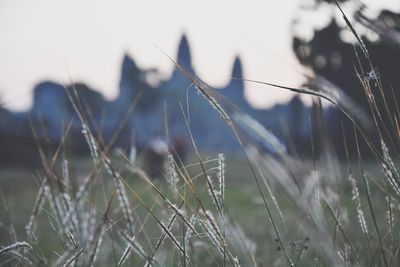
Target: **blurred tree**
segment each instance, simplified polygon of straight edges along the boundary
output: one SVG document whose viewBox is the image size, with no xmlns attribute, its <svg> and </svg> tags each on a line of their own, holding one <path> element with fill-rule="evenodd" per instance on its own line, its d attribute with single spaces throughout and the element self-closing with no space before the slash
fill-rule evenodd
<svg viewBox="0 0 400 267">
<path fill-rule="evenodd" d="M 350 98 L 361 106 L 366 112 L 370 110 L 362 82 L 368 82 L 374 94 L 378 107 L 384 118 L 384 124 L 388 126 L 398 114 L 395 98 L 398 94 L 400 87 L 400 14 L 387 10 L 383 10 L 375 17 L 366 14 L 370 12 L 367 7 L 362 5 L 355 6 L 351 1 L 339 1 L 352 25 L 357 31 L 369 52 L 371 63 L 367 60 L 338 10 L 336 4 L 330 4 L 331 12 L 327 14 L 330 18 L 326 26 L 316 25 L 312 37 L 304 35 L 308 29 L 300 23 L 313 13 L 321 12 L 321 8 L 328 8 L 327 2 L 334 3 L 334 1 L 314 0 L 311 4 L 302 6 L 298 16 L 293 20 L 293 40 L 292 47 L 298 60 L 316 74 L 322 76 L 341 88 Z M 381 93 L 379 89 L 381 83 L 384 97 L 387 103 L 387 110 Z M 372 69 L 376 70 L 378 81 L 376 81 Z M 339 127 L 340 123 L 335 126 Z"/>
</svg>

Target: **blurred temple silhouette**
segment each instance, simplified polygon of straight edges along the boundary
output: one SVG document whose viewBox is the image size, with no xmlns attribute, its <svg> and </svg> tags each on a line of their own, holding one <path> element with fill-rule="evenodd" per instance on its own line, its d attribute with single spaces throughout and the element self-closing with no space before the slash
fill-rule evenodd
<svg viewBox="0 0 400 267">
<path fill-rule="evenodd" d="M 138 153 L 148 150 L 155 140 L 164 139 L 169 150 L 183 158 L 190 145 L 189 135 L 183 112 L 188 116 L 188 123 L 194 138 L 202 151 L 236 153 L 241 151 L 237 141 L 218 114 L 197 90 L 195 86 L 176 67 L 168 79 L 162 80 L 156 69 L 142 69 L 137 65 L 132 57 L 127 54 L 123 56 L 118 97 L 114 100 L 108 101 L 99 93 L 83 83 L 71 84 L 66 86 L 50 81 L 44 81 L 36 85 L 33 91 L 33 106 L 28 112 L 12 112 L 0 107 L 0 167 L 15 164 L 33 165 L 38 163 L 37 144 L 44 148 L 45 153 L 51 155 L 60 144 L 68 145 L 67 152 L 85 156 L 89 154 L 89 150 L 82 134 L 82 126 L 70 101 L 68 93 L 76 94 L 77 103 L 95 136 L 101 145 L 108 149 L 117 149 L 128 154 L 133 147 Z M 311 39 L 305 39 L 294 30 L 293 43 L 293 50 L 299 61 L 313 71 L 313 75 L 304 86 L 330 94 L 343 102 L 344 108 L 357 109 L 355 113 L 361 120 L 364 113 L 368 115 L 370 108 L 362 85 L 363 81 L 375 88 L 381 87 L 386 98 L 386 104 L 378 94 L 377 104 L 380 109 L 387 108 L 390 114 L 384 114 L 384 120 L 393 123 L 390 111 L 397 110 L 395 99 L 400 83 L 400 75 L 397 75 L 400 65 L 400 15 L 386 10 L 382 11 L 376 19 L 365 15 L 365 7 L 361 6 L 354 13 L 348 14 L 354 24 L 363 26 L 373 33 L 374 38 L 365 35 L 361 37 L 370 53 L 374 68 L 379 68 L 379 74 L 371 69 L 363 69 L 359 66 L 368 66 L 358 47 L 344 38 L 343 32 L 349 30 L 332 15 L 330 23 L 321 29 L 315 31 Z M 301 152 L 305 156 L 319 151 L 312 151 L 311 140 L 319 142 L 329 138 L 340 153 L 343 146 L 343 135 L 341 126 L 343 122 L 346 137 L 351 139 L 353 128 L 350 122 L 333 106 L 322 107 L 318 100 L 314 100 L 314 106 L 307 107 L 296 94 L 287 104 L 279 104 L 269 109 L 257 109 L 250 105 L 244 95 L 245 87 L 244 80 L 232 79 L 224 87 L 214 89 L 221 97 L 228 100 L 240 110 L 253 118 L 270 131 L 288 148 L 289 153 Z M 192 63 L 189 40 L 184 34 L 180 41 L 176 57 L 177 63 L 190 74 L 197 75 Z M 230 77 L 243 78 L 243 69 L 240 57 L 235 56 Z M 318 12 L 322 1 L 317 1 L 301 9 Z M 293 24 L 297 25 L 301 18 L 300 12 Z M 270 148 L 262 147 L 264 153 L 271 153 Z M 372 131 L 368 133 L 373 137 L 377 135 Z"/>
<path fill-rule="evenodd" d="M 131 56 L 123 55 L 118 97 L 112 101 L 106 101 L 102 95 L 84 84 L 71 84 L 66 87 L 51 81 L 40 82 L 33 90 L 33 106 L 29 111 L 16 113 L 1 109 L 0 118 L 0 165 L 38 163 L 36 141 L 51 155 L 60 144 L 66 134 L 65 142 L 68 146 L 68 151 L 85 155 L 89 152 L 82 134 L 82 126 L 76 115 L 67 93 L 75 90 L 78 96 L 78 103 L 96 138 L 105 146 L 121 149 L 127 153 L 133 145 L 140 152 L 147 148 L 153 141 L 161 136 L 168 138 L 170 147 L 182 156 L 186 147 L 190 144 L 188 132 L 180 104 L 189 115 L 191 131 L 200 148 L 207 151 L 234 153 L 240 151 L 239 145 L 217 113 L 190 82 L 179 70 L 175 69 L 169 79 L 154 82 L 157 77 L 157 69 L 140 69 Z M 253 108 L 244 97 L 245 86 L 243 81 L 235 79 L 222 88 L 214 89 L 242 111 L 250 115 L 275 134 L 283 141 L 287 132 L 300 143 L 308 143 L 303 147 L 309 147 L 309 110 L 296 95 L 288 104 L 278 105 L 268 110 L 261 110 Z M 187 37 L 183 35 L 180 41 L 176 58 L 178 64 L 190 73 L 196 75 L 196 72 L 192 65 L 190 47 Z M 231 77 L 243 77 L 241 58 L 238 56 L 234 59 Z M 31 126 L 35 129 L 38 141 L 33 138 Z"/>
</svg>

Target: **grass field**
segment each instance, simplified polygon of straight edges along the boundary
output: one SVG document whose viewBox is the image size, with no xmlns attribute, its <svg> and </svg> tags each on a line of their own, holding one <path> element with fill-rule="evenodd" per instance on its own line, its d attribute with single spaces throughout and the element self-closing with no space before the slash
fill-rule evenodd
<svg viewBox="0 0 400 267">
<path fill-rule="evenodd" d="M 280 209 L 275 208 L 271 195 L 267 199 L 280 232 L 282 241 L 278 240 L 271 224 L 271 220 L 250 171 L 249 163 L 243 158 L 228 157 L 226 161 L 224 214 L 236 225 L 235 230 L 231 230 L 229 244 L 232 250 L 236 252 L 243 266 L 258 264 L 262 266 L 278 266 L 287 265 L 282 245 L 293 262 L 297 262 L 296 266 L 329 266 L 330 259 L 321 247 L 325 241 L 316 239 L 306 211 L 299 208 L 290 196 L 277 185 L 270 185 Z M 16 234 L 16 240 L 29 240 L 25 228 L 31 215 L 35 200 L 43 175 L 42 171 L 12 169 L 2 171 L 0 183 L 3 204 L 1 208 L 0 244 L 13 244 L 13 230 Z M 129 172 L 124 163 L 120 159 L 115 161 L 126 182 L 127 195 L 132 205 L 137 232 L 136 240 L 142 244 L 145 251 L 153 251 L 156 242 L 162 233 L 156 219 L 151 216 L 144 206 L 151 208 L 161 220 L 166 221 L 171 215 L 171 211 L 148 182 Z M 340 165 L 340 194 L 332 196 L 331 203 L 336 203 L 334 209 L 346 233 L 346 238 L 353 240 L 352 246 L 361 251 L 367 246 L 374 254 L 362 255 L 363 260 L 374 265 L 379 261 L 379 247 L 374 237 L 370 236 L 367 244 L 360 238 L 363 234 L 357 216 L 357 209 L 348 178 L 348 165 L 343 161 Z M 42 207 L 41 215 L 37 219 L 36 241 L 40 246 L 40 255 L 50 263 L 54 263 L 70 245 L 60 234 L 57 224 L 57 217 L 49 202 Z M 209 242 L 207 232 L 200 228 L 199 232 L 200 238 L 193 236 L 191 239 L 192 255 L 190 264 L 194 266 L 208 266 L 223 265 L 221 258 Z M 105 212 L 107 203 L 114 186 L 112 179 L 102 172 L 92 185 L 85 206 L 93 209 L 93 216 L 100 217 Z M 121 240 L 115 230 L 110 226 L 109 230 L 104 230 L 104 239 L 101 252 L 96 259 L 103 267 L 105 263 L 113 266 L 117 264 L 122 253 Z M 186 167 L 190 177 L 197 177 L 195 183 L 198 196 L 205 208 L 210 210 L 215 214 L 219 214 L 211 200 L 199 166 L 191 166 Z M 93 162 L 90 158 L 70 163 L 72 191 L 77 192 L 78 185 L 91 170 Z M 329 236 L 323 237 L 340 247 L 343 242 L 343 237 L 335 219 L 329 215 L 328 207 L 323 207 L 323 213 L 326 217 L 325 228 Z M 386 229 L 387 205 L 379 189 L 372 185 L 374 211 L 382 229 Z M 174 266 L 180 262 L 179 252 L 175 249 L 170 249 L 173 244 L 167 240 L 160 250 L 160 254 L 165 253 L 165 265 Z M 172 192 L 166 178 L 153 181 L 157 188 L 172 201 L 179 200 Z M 116 225 L 123 227 L 121 209 L 117 204 L 113 203 L 110 215 Z M 22 260 L 4 254 L 0 259 L 1 266 L 8 266 Z M 373 177 L 381 177 L 380 169 L 373 163 L 368 163 L 366 172 Z M 143 265 L 144 261 L 134 252 L 124 266 Z M 189 195 L 184 198 L 188 210 L 196 204 L 195 199 Z M 182 226 L 178 224 L 171 230 L 177 239 L 183 238 L 179 231 Z M 374 229 L 370 214 L 365 214 L 368 229 Z M 361 188 L 360 191 L 362 207 L 367 207 L 367 200 Z M 187 161 L 197 163 L 194 155 Z M 187 188 L 179 188 L 180 192 L 189 192 Z M 352 168 L 357 168 L 357 164 L 352 164 Z M 212 170 L 212 164 L 206 168 Z M 313 166 L 311 160 L 308 165 Z"/>
</svg>

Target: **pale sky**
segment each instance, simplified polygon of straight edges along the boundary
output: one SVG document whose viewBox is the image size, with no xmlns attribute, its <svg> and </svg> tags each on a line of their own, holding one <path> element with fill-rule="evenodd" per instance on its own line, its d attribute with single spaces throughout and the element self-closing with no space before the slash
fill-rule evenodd
<svg viewBox="0 0 400 267">
<path fill-rule="evenodd" d="M 125 52 L 132 56 L 141 68 L 158 67 L 166 79 L 171 73 L 173 65 L 154 45 L 155 44 L 169 55 L 175 57 L 180 36 L 185 32 L 189 39 L 194 65 L 200 77 L 212 86 L 222 86 L 228 82 L 235 54 L 240 54 L 243 62 L 246 78 L 261 80 L 297 87 L 302 81 L 301 68 L 297 62 L 291 49 L 291 39 L 290 24 L 303 0 L 250 0 L 244 1 L 222 0 L 117 0 L 111 1 L 89 0 L 0 0 L 0 101 L 13 110 L 26 110 L 31 104 L 31 91 L 35 84 L 45 79 L 68 84 L 68 71 L 75 82 L 85 82 L 91 87 L 100 91 L 109 99 L 117 97 L 122 58 Z M 285 102 L 291 95 L 273 88 L 248 84 L 246 90 L 246 95 L 255 106 L 269 106 L 277 102 Z M 385 6 L 393 6 L 399 10 L 399 5 L 393 0 L 370 0 L 369 2 Z"/>
</svg>

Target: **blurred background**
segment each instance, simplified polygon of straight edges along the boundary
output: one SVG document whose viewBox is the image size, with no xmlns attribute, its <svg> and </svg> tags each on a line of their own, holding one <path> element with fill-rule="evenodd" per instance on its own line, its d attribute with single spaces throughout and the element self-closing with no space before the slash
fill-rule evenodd
<svg viewBox="0 0 400 267">
<path fill-rule="evenodd" d="M 192 133 L 203 150 L 210 151 L 236 153 L 240 148 L 217 114 L 202 97 L 198 95 L 195 88 L 166 55 L 176 60 L 184 69 L 200 78 L 246 114 L 250 115 L 274 134 L 284 146 L 289 147 L 289 140 L 295 141 L 296 149 L 306 154 L 311 152 L 310 137 L 313 130 L 310 124 L 313 109 L 312 100 L 283 90 L 232 78 L 246 78 L 294 87 L 329 87 L 347 101 L 349 106 L 359 108 L 359 115 L 366 106 L 360 83 L 354 70 L 354 39 L 334 4 L 316 0 L 256 1 L 249 2 L 176 0 L 160 1 L 19 1 L 3 0 L 0 5 L 0 151 L 0 166 L 19 164 L 26 166 L 37 164 L 36 143 L 42 142 L 50 154 L 59 146 L 64 136 L 71 153 L 86 154 L 88 150 L 81 132 L 82 127 L 69 100 L 65 88 L 75 88 L 86 116 L 97 137 L 104 145 L 127 153 L 144 151 L 150 147 L 154 150 L 172 147 L 183 155 L 188 145 L 188 132 L 179 103 L 182 103 L 189 116 Z M 340 1 L 343 9 L 362 36 L 372 54 L 381 53 L 375 61 L 382 81 L 389 89 L 400 84 L 395 70 L 399 68 L 400 26 L 400 3 L 392 0 L 370 1 Z M 323 112 L 325 119 L 329 121 L 326 130 L 333 140 L 341 140 L 339 125 L 343 118 L 332 106 L 326 105 Z M 37 141 L 32 134 L 32 125 L 37 130 Z M 271 153 L 272 148 L 265 144 L 264 151 Z M 368 79 L 369 69 L 361 73 Z M 379 23 L 385 23 L 384 32 Z"/>
</svg>

